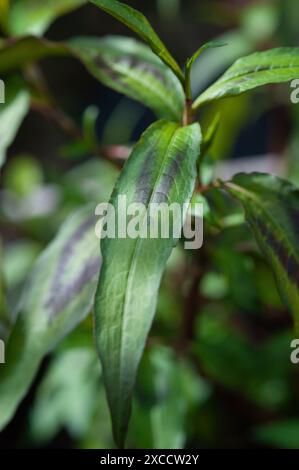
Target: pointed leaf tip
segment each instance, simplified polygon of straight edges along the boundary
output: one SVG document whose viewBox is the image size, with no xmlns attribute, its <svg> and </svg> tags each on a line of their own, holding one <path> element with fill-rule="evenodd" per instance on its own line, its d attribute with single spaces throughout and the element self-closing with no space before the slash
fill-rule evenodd
<svg viewBox="0 0 299 470">
<path fill-rule="evenodd" d="M 184 75 L 180 67 L 156 33 L 147 19 L 142 13 L 126 4 L 115 0 L 88 0 L 92 3 L 109 14 L 113 16 L 132 30 L 149 45 L 155 54 L 159 56 L 162 61 L 169 67 L 171 68 L 174 73 L 179 79 L 182 84 L 184 84 Z"/>
</svg>

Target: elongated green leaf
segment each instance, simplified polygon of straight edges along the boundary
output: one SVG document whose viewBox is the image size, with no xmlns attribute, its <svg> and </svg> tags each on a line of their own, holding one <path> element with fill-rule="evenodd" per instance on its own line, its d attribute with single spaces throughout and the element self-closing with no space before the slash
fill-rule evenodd
<svg viewBox="0 0 299 470">
<path fill-rule="evenodd" d="M 207 153 L 212 145 L 218 130 L 220 121 L 220 115 L 219 113 L 214 116 L 213 120 L 210 125 L 205 134 L 203 139 L 202 144 L 201 154 L 202 156 Z"/>
<path fill-rule="evenodd" d="M 36 0 L 15 0 L 11 2 L 9 18 L 9 30 L 12 35 L 18 36 L 29 34 L 42 35 L 50 25 L 56 18 L 77 8 L 87 2 L 87 0 L 42 0 L 44 1 Z"/>
<path fill-rule="evenodd" d="M 182 117 L 184 102 L 184 96 L 183 89 L 178 79 L 172 72 L 158 57 L 154 55 L 148 47 L 132 39 L 116 37 L 108 37 L 103 39 L 91 38 L 78 38 L 71 40 L 67 43 L 55 43 L 35 37 L 26 37 L 11 41 L 5 41 L 0 48 L 0 74 L 22 67 L 33 61 L 52 56 L 73 56 L 81 61 L 94 76 L 106 85 L 123 94 L 149 107 L 160 117 L 178 121 Z"/>
<path fill-rule="evenodd" d="M 18 68 L 22 67 L 28 63 L 50 56 L 69 55 L 70 51 L 61 43 L 55 43 L 42 39 L 30 36 L 12 40 L 7 40 L 0 44 L 0 73 L 5 73 Z"/>
<path fill-rule="evenodd" d="M 21 124 L 29 109 L 29 94 L 25 91 L 20 91 L 4 105 L 0 105 L 0 168 L 4 164 L 6 157 L 6 153 L 7 149 L 12 143 L 18 131 Z"/>
<path fill-rule="evenodd" d="M 13 415 L 18 405 L 26 393 L 38 369 L 40 363 L 44 356 L 70 331 L 81 321 L 92 308 L 100 264 L 99 253 L 99 240 L 95 237 L 93 208 L 89 207 L 80 210 L 65 223 L 55 239 L 37 261 L 34 271 L 25 288 L 20 307 L 20 313 L 8 341 L 6 352 L 6 364 L 1 366 L 0 385 L 0 430 L 6 425 Z"/>
<path fill-rule="evenodd" d="M 170 232 L 169 238 L 138 237 L 134 238 L 105 238 L 102 243 L 103 264 L 95 304 L 96 339 L 103 367 L 104 377 L 108 400 L 112 416 L 115 442 L 123 447 L 130 414 L 131 400 L 138 366 L 155 311 L 156 301 L 161 278 L 166 262 L 177 241 Z M 177 124 L 160 121 L 150 127 L 144 134 L 131 155 L 117 183 L 110 202 L 117 210 L 118 196 L 125 195 L 127 204 L 134 203 L 142 203 L 144 208 L 139 211 L 141 232 L 148 220 L 150 206 L 154 203 L 189 203 L 194 188 L 196 175 L 196 161 L 199 155 L 201 134 L 198 124 L 180 128 Z M 116 213 L 116 228 L 121 224 L 121 220 Z"/>
<path fill-rule="evenodd" d="M 89 0 L 94 4 L 126 25 L 145 41 L 167 66 L 169 66 L 177 76 L 182 83 L 184 83 L 184 76 L 181 69 L 158 36 L 144 15 L 126 4 L 113 0 Z"/>
<path fill-rule="evenodd" d="M 184 96 L 181 84 L 173 74 L 148 47 L 132 39 L 121 37 L 108 37 L 101 40 L 94 38 L 80 38 L 73 40 L 69 43 L 72 50 L 82 61 L 93 75 L 106 85 L 130 97 L 139 101 L 152 109 L 160 118 L 180 120 L 183 112 Z"/>
<path fill-rule="evenodd" d="M 258 52 L 238 60 L 226 71 L 223 76 L 198 97 L 193 106 L 195 109 L 208 102 L 218 99 L 228 97 L 235 96 L 260 86 L 270 84 L 289 81 L 298 77 L 299 71 L 299 48 L 278 48 L 262 52 Z"/>
<path fill-rule="evenodd" d="M 299 190 L 288 182 L 274 176 L 266 174 L 253 173 L 236 175 L 231 182 L 225 184 L 226 189 L 241 202 L 245 209 L 246 217 L 255 235 L 258 242 L 272 267 L 276 277 L 277 283 L 283 299 L 294 316 L 297 329 L 299 328 L 299 255 L 298 232 L 299 208 Z"/>
</svg>

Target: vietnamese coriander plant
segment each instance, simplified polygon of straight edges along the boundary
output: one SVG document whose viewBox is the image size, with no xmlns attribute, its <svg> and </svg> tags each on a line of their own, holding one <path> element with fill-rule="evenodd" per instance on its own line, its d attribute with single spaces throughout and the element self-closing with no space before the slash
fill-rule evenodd
<svg viewBox="0 0 299 470">
<path fill-rule="evenodd" d="M 198 121 L 199 110 L 219 99 L 236 96 L 263 85 L 289 81 L 299 77 L 299 48 L 281 48 L 258 52 L 238 60 L 213 84 L 193 100 L 191 84 L 192 66 L 205 49 L 225 46 L 215 41 L 201 46 L 181 68 L 143 15 L 127 5 L 114 0 L 92 0 L 91 2 L 126 25 L 145 42 L 125 37 L 108 37 L 103 39 L 78 37 L 62 43 L 54 43 L 41 38 L 45 26 L 44 22 L 31 29 L 29 14 L 27 26 L 23 32 L 19 22 L 10 23 L 10 15 L 2 16 L 2 29 L 15 37 L 14 41 L 4 40 L 0 42 L 0 74 L 27 67 L 27 64 L 48 56 L 71 56 L 81 61 L 92 75 L 109 87 L 149 107 L 159 119 L 148 128 L 134 147 L 117 180 L 110 202 L 116 206 L 118 195 L 126 195 L 128 203 L 141 202 L 148 207 L 150 203 L 161 200 L 182 205 L 191 202 L 195 196 L 216 188 L 222 198 L 226 192 L 242 204 L 247 220 L 265 256 L 273 269 L 281 295 L 298 325 L 299 319 L 299 258 L 298 235 L 299 199 L 298 190 L 288 182 L 268 174 L 238 174 L 230 181 L 215 181 L 207 186 L 201 180 L 201 167 L 217 130 L 217 118 L 204 135 Z M 20 312 L 14 324 L 7 327 L 6 335 L 7 345 L 6 364 L 0 375 L 0 429 L 4 428 L 11 419 L 33 380 L 44 356 L 92 310 L 94 314 L 95 339 L 101 362 L 106 392 L 111 414 L 114 439 L 118 447 L 124 447 L 130 418 L 132 397 L 138 368 L 153 320 L 160 282 L 168 259 L 178 240 L 171 238 L 146 239 L 106 238 L 101 242 L 101 254 L 98 240 L 95 236 L 94 205 L 79 211 L 64 224 L 54 240 L 38 260 L 28 281 L 20 303 Z M 26 114 L 30 99 L 28 91 L 17 95 L 20 116 Z M 11 140 L 0 142 L 1 164 L 5 159 L 5 151 Z M 22 18 L 22 5 L 27 2 L 20 2 L 11 16 Z M 85 2 L 73 1 L 73 7 Z M 32 79 L 33 74 L 27 71 L 26 77 Z M 66 11 L 72 2 L 66 2 Z"/>
</svg>

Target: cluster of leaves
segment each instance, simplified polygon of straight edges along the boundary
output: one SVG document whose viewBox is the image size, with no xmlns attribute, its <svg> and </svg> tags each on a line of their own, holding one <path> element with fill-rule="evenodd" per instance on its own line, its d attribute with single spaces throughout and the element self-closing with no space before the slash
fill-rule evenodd
<svg viewBox="0 0 299 470">
<path fill-rule="evenodd" d="M 159 120 L 148 128 L 135 146 L 114 187 L 110 202 L 115 205 L 119 194 L 126 194 L 128 202 L 143 202 L 148 209 L 150 202 L 188 203 L 198 196 L 203 182 L 198 180 L 209 148 L 218 129 L 215 121 L 203 136 L 197 118 L 198 109 L 221 98 L 236 96 L 263 85 L 289 81 L 298 77 L 299 48 L 281 48 L 252 54 L 236 61 L 219 79 L 192 101 L 191 78 L 192 68 L 204 49 L 221 46 L 217 41 L 200 47 L 182 69 L 142 14 L 125 4 L 112 0 L 91 0 L 95 5 L 124 23 L 144 41 L 146 46 L 136 40 L 116 37 L 98 38 L 75 38 L 58 44 L 40 37 L 52 20 L 59 14 L 81 5 L 84 1 L 73 0 L 40 2 L 31 0 L 3 3 L 2 27 L 14 40 L 0 40 L 0 74 L 11 74 L 42 58 L 52 56 L 71 56 L 81 61 L 92 75 L 111 88 L 150 107 Z M 43 357 L 94 309 L 95 337 L 101 361 L 103 379 L 111 414 L 115 442 L 120 447 L 124 447 L 131 411 L 131 403 L 138 369 L 156 309 L 159 286 L 170 254 L 179 241 L 175 239 L 105 239 L 100 247 L 94 233 L 93 206 L 87 206 L 69 218 L 45 252 L 39 258 L 27 283 L 19 305 L 17 319 L 4 331 L 8 342 L 6 364 L 0 378 L 0 430 L 9 422 L 33 380 Z M 290 183 L 270 175 L 254 173 L 237 175 L 229 182 L 216 181 L 207 188 L 224 198 L 223 191 L 239 201 L 244 209 L 246 218 L 266 258 L 272 267 L 282 296 L 297 323 L 299 299 L 298 282 L 299 255 L 297 244 L 297 220 L 299 212 L 298 190 Z M 30 100 L 41 106 L 48 106 L 47 98 L 18 77 L 9 83 L 7 101 L 0 114 L 0 164 L 5 163 L 5 154 L 30 106 Z M 169 372 L 169 378 L 178 388 L 170 352 L 160 348 L 150 359 L 163 379 L 163 364 Z M 221 369 L 204 337 L 194 354 L 208 358 L 208 370 Z M 44 389 L 51 388 L 51 383 L 59 379 L 60 361 L 71 363 L 78 358 L 66 355 L 52 368 Z M 160 425 L 168 408 L 163 404 L 153 409 L 153 420 Z M 92 366 L 93 356 L 90 348 L 82 354 L 83 373 Z M 94 381 L 86 391 L 87 396 L 92 395 L 98 378 L 94 372 Z M 94 152 L 94 140 L 86 138 L 84 143 Z M 76 419 L 66 418 L 72 429 L 76 429 Z M 174 418 L 185 419 L 182 410 Z M 48 396 L 41 391 L 41 403 Z M 186 401 L 193 398 L 185 391 Z M 209 219 L 213 226 L 213 211 Z M 177 445 L 183 445 L 177 435 Z M 31 69 L 24 76 L 32 76 Z M 227 350 L 228 358 L 234 352 Z M 145 208 L 144 219 L 148 216 Z"/>
</svg>

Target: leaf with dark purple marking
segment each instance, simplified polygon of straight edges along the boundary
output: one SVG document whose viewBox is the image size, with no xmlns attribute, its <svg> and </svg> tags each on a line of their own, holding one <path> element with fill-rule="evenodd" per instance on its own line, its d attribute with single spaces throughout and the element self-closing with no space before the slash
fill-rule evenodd
<svg viewBox="0 0 299 470">
<path fill-rule="evenodd" d="M 271 84 L 287 82 L 299 77 L 299 48 L 293 48 L 287 47 L 285 48 L 278 48 L 252 54 L 237 60 L 221 77 L 197 98 L 193 105 L 194 110 L 207 103 L 222 98 L 235 96 L 260 86 Z"/>
<path fill-rule="evenodd" d="M 120 447 L 124 445 L 130 414 L 132 397 L 137 370 L 154 316 L 159 285 L 168 258 L 177 241 L 171 232 L 168 238 L 164 238 L 160 235 L 156 238 L 105 238 L 102 242 L 103 264 L 95 304 L 96 341 L 103 367 L 104 380 L 111 413 L 115 441 Z M 159 121 L 151 126 L 143 135 L 135 147 L 118 180 L 110 202 L 117 209 L 118 196 L 125 195 L 128 203 L 144 203 L 141 213 L 141 231 L 148 220 L 150 204 L 162 202 L 170 204 L 177 203 L 181 206 L 189 202 L 194 189 L 196 176 L 196 164 L 200 151 L 201 132 L 198 124 L 184 127 L 164 121 Z M 121 223 L 116 213 L 116 227 Z"/>
<path fill-rule="evenodd" d="M 184 95 L 183 88 L 179 80 L 167 66 L 145 45 L 133 39 L 122 37 L 107 37 L 102 39 L 89 37 L 79 37 L 63 43 L 54 42 L 41 38 L 29 36 L 12 40 L 3 41 L 0 46 L 0 73 L 5 73 L 25 66 L 29 63 L 53 56 L 72 56 L 82 62 L 91 74 L 107 86 L 150 108 L 160 118 L 178 121 L 182 119 L 184 104 Z"/>
<path fill-rule="evenodd" d="M 158 117 L 168 119 L 181 120 L 183 112 L 184 96 L 182 85 L 170 69 L 145 45 L 133 39 L 115 36 L 102 39 L 94 38 L 77 38 L 68 42 L 75 55 L 79 57 L 93 75 L 107 86 L 133 99 L 138 101 L 152 109 Z"/>
<path fill-rule="evenodd" d="M 95 221 L 93 207 L 88 207 L 80 210 L 66 221 L 57 236 L 37 261 L 31 276 L 26 284 L 20 306 L 20 312 L 7 343 L 6 356 L 6 363 L 1 370 L 0 381 L 0 430 L 8 423 L 32 382 L 43 357 L 91 311 L 93 304 L 100 266 L 100 243 L 95 234 Z"/>
<path fill-rule="evenodd" d="M 267 258 L 274 272 L 279 290 L 286 304 L 293 315 L 297 330 L 299 330 L 299 190 L 291 183 L 269 174 L 254 173 L 250 174 L 237 174 L 231 182 L 224 184 L 225 188 L 244 205 L 246 218 L 253 231 L 260 246 Z"/>
<path fill-rule="evenodd" d="M 181 82 L 183 85 L 184 81 L 184 75 L 180 67 L 158 36 L 145 16 L 139 11 L 124 3 L 114 0 L 90 0 L 90 2 L 114 17 L 127 26 L 132 30 L 149 45 L 155 54 L 171 69 Z"/>
</svg>

